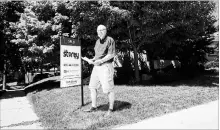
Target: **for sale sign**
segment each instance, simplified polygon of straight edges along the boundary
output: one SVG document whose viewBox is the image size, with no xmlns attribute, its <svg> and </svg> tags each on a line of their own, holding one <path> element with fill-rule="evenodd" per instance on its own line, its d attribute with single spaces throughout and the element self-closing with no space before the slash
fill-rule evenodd
<svg viewBox="0 0 220 130">
<path fill-rule="evenodd" d="M 81 45 L 79 41 L 79 40 L 62 36 L 60 39 L 60 44 L 61 42 L 60 49 L 60 69 L 61 87 L 67 87 L 81 85 Z"/>
</svg>

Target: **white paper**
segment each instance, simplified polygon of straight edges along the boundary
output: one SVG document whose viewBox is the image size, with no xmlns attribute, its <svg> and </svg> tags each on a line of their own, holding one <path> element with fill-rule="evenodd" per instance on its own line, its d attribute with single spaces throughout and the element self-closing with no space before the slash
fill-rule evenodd
<svg viewBox="0 0 220 130">
<path fill-rule="evenodd" d="M 94 62 L 86 57 L 82 57 L 83 60 L 86 61 L 91 64 L 94 64 Z"/>
</svg>

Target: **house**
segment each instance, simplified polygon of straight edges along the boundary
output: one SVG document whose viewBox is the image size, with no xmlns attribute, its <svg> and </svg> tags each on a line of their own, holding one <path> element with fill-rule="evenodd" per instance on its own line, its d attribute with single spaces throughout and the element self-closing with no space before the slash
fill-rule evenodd
<svg viewBox="0 0 220 130">
<path fill-rule="evenodd" d="M 219 53 L 219 32 L 217 32 L 213 34 L 214 38 L 213 43 L 208 46 L 209 47 L 214 49 L 214 52 L 210 54 L 207 54 L 206 57 L 208 61 L 213 61 L 217 59 L 218 59 Z"/>
</svg>

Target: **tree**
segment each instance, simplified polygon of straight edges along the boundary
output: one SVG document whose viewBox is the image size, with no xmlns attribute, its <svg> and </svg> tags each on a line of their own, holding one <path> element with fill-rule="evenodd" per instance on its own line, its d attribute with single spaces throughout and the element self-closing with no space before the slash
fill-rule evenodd
<svg viewBox="0 0 220 130">
<path fill-rule="evenodd" d="M 53 14 L 54 10 L 50 2 L 46 3 L 47 4 L 43 6 L 41 2 L 27 2 L 26 5 L 25 11 L 22 15 L 21 19 L 20 20 L 15 26 L 16 30 L 16 39 L 12 40 L 15 44 L 19 45 L 21 53 L 21 57 L 24 64 L 27 64 L 24 68 L 28 67 L 26 68 L 30 71 L 41 68 L 40 69 L 42 74 L 43 66 L 54 62 L 51 61 L 52 54 L 55 47 L 53 36 L 57 34 L 53 29 L 53 24 L 51 21 L 53 17 L 52 13 L 51 15 L 50 15 L 51 11 Z M 45 11 L 43 10 L 47 9 L 48 13 L 45 15 L 40 15 L 41 11 Z M 50 17 L 46 17 L 46 15 L 50 16 Z M 46 20 L 44 21 L 39 21 L 41 20 Z"/>
<path fill-rule="evenodd" d="M 135 77 L 137 82 L 141 81 L 139 77 L 138 58 L 138 53 L 143 50 L 147 50 L 148 60 L 152 60 L 157 58 L 170 59 L 174 59 L 178 58 L 183 64 L 187 64 L 184 57 L 185 54 L 189 54 L 188 58 L 193 57 L 198 57 L 198 60 L 196 62 L 202 61 L 202 57 L 204 57 L 204 54 L 208 52 L 207 45 L 211 43 L 208 39 L 212 33 L 216 31 L 216 29 L 213 25 L 216 20 L 211 14 L 213 12 L 215 5 L 213 2 L 207 1 L 183 1 L 179 2 L 175 1 L 158 1 L 154 2 L 144 1 L 131 1 L 129 2 L 111 2 L 111 6 L 115 6 L 119 8 L 118 13 L 121 10 L 126 10 L 128 16 L 123 19 L 112 28 L 116 30 L 114 35 L 119 35 L 124 36 L 127 42 L 133 50 L 134 54 Z M 187 49 L 191 48 L 189 47 L 193 47 L 189 53 Z"/>
<path fill-rule="evenodd" d="M 3 66 L 1 66 L 1 70 L 3 70 L 3 90 L 5 89 L 6 85 L 6 78 L 7 68 L 7 64 L 10 64 L 12 60 L 16 55 L 10 55 L 12 54 L 10 49 L 14 49 L 15 48 L 10 45 L 10 39 L 11 39 L 14 37 L 12 36 L 13 30 L 11 30 L 10 25 L 11 24 L 14 22 L 18 21 L 20 17 L 20 13 L 22 13 L 24 8 L 24 5 L 22 1 L 18 2 L 12 1 L 5 1 L 0 3 L 0 20 L 1 18 L 0 25 L 0 39 L 1 37 L 0 46 L 0 57 L 2 57 L 0 62 L 3 63 Z M 9 46 L 11 47 L 13 48 L 9 48 Z"/>
<path fill-rule="evenodd" d="M 26 45 L 24 53 L 31 62 L 27 64 L 35 64 L 36 66 L 41 66 L 46 63 L 51 64 L 59 64 L 59 53 L 55 53 L 59 50 L 59 32 L 61 31 L 63 35 L 80 39 L 82 41 L 82 53 L 86 55 L 93 55 L 90 53 L 86 53 L 90 50 L 92 50 L 96 39 L 97 39 L 96 28 L 99 24 L 103 24 L 107 26 L 109 35 L 115 39 L 118 50 L 122 51 L 121 48 L 134 54 L 134 63 L 135 77 L 137 84 L 140 81 L 139 66 L 140 53 L 146 52 L 148 60 L 161 59 L 179 59 L 183 65 L 188 65 L 205 61 L 204 54 L 210 51 L 206 46 L 210 44 L 210 35 L 217 30 L 212 24 L 217 20 L 211 15 L 215 7 L 215 3 L 208 1 L 63 1 L 35 1 L 26 5 L 27 12 L 24 13 L 23 19 L 27 24 L 23 28 L 22 32 L 17 40 Z M 19 24 L 22 24 L 21 20 Z M 36 22 L 31 22 L 33 20 Z"/>
<path fill-rule="evenodd" d="M 152 60 L 158 58 L 179 59 L 185 65 L 184 54 L 190 46 L 186 47 L 186 45 L 197 46 L 191 52 L 189 57 L 193 57 L 195 51 L 201 53 L 195 53 L 199 60 L 202 60 L 202 54 L 208 52 L 206 45 L 210 44 L 209 35 L 216 30 L 213 24 L 216 20 L 211 14 L 215 8 L 215 3 L 208 1 L 195 1 L 191 2 L 187 1 L 148 1 L 124 1 L 110 2 L 106 1 L 102 2 L 73 1 L 66 4 L 66 5 L 69 10 L 68 17 L 72 20 L 72 24 L 75 26 L 74 35 L 83 39 L 93 41 L 97 38 L 95 29 L 99 24 L 103 24 L 107 26 L 110 35 L 113 36 L 117 43 L 128 44 L 129 49 L 134 53 L 134 60 L 135 76 L 137 84 L 140 80 L 139 75 L 138 54 L 145 50 L 148 56 L 148 60 Z M 202 40 L 207 42 L 202 44 L 198 41 Z M 174 47 L 176 51 L 171 51 Z"/>
</svg>

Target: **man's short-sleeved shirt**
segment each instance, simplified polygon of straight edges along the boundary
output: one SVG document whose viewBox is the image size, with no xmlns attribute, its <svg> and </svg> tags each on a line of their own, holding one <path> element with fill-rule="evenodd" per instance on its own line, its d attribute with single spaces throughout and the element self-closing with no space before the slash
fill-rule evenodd
<svg viewBox="0 0 220 130">
<path fill-rule="evenodd" d="M 103 40 L 99 39 L 96 41 L 95 48 L 94 47 L 95 53 L 95 60 L 101 59 L 107 55 L 108 54 L 115 54 L 115 41 L 113 40 L 114 39 L 108 36 L 106 36 Z M 113 58 L 108 61 L 105 62 L 113 62 Z"/>
</svg>

